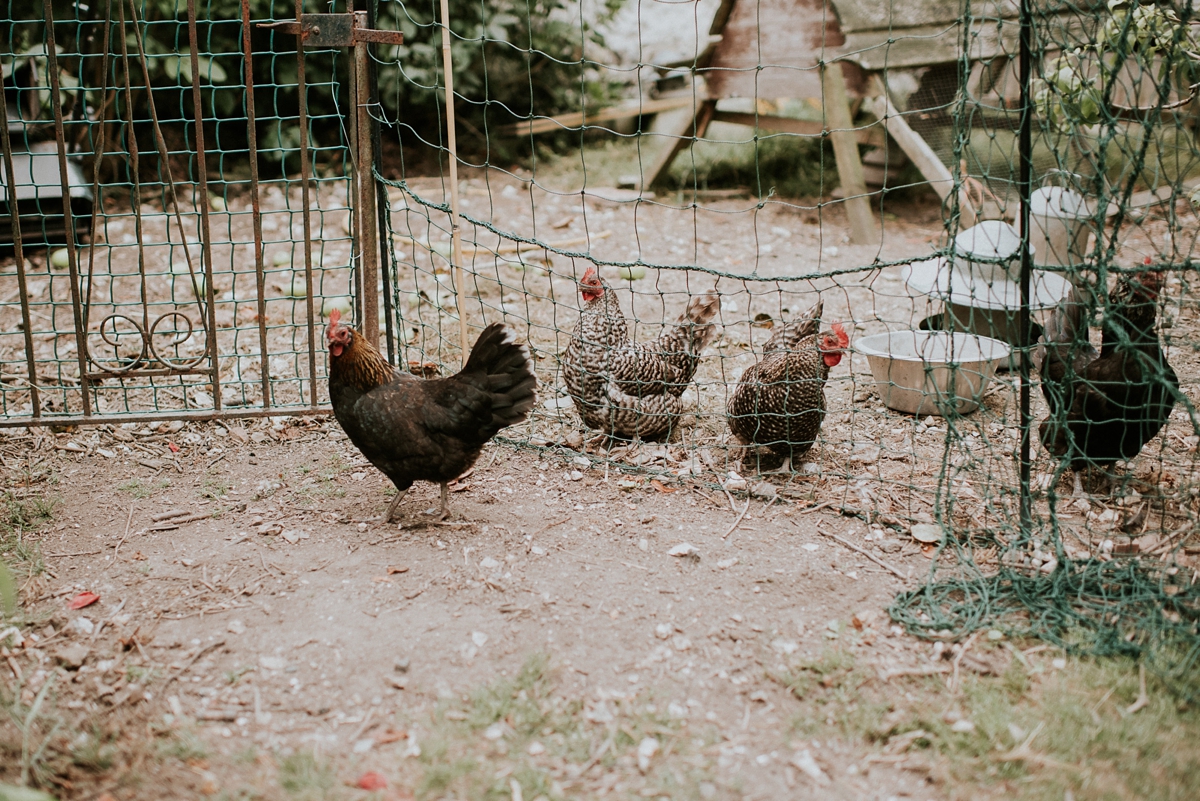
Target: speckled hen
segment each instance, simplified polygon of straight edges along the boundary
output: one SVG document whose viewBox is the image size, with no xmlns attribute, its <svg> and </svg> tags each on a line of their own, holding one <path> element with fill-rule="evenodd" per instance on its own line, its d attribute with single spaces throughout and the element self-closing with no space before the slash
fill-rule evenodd
<svg viewBox="0 0 1200 801">
<path fill-rule="evenodd" d="M 830 330 L 818 333 L 823 304 L 819 301 L 805 316 L 779 328 L 764 346 L 762 359 L 745 371 L 729 401 L 727 409 L 731 431 L 743 446 L 763 446 L 785 459 L 783 469 L 789 469 L 791 461 L 801 456 L 810 449 L 818 437 L 825 413 L 824 387 L 831 368 L 838 364 L 850 341 L 841 323 L 833 323 Z"/>
<path fill-rule="evenodd" d="M 586 426 L 622 437 L 652 439 L 668 434 L 682 413 L 681 396 L 694 377 L 703 350 L 716 335 L 716 326 L 712 321 L 719 309 L 719 299 L 714 291 L 690 299 L 685 313 L 655 341 L 631 342 L 626 321 L 613 291 L 601 280 L 595 267 L 589 267 L 580 281 L 583 310 L 563 358 L 563 371 L 567 389 Z"/>
</svg>

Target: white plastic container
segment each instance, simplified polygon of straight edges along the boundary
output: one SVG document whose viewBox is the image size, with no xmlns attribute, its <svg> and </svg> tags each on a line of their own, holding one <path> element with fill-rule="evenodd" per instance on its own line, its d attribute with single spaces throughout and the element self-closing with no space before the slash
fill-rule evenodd
<svg viewBox="0 0 1200 801">
<path fill-rule="evenodd" d="M 1019 274 L 1020 237 L 1018 231 L 1008 223 L 998 220 L 987 220 L 959 233 L 954 239 L 952 262 L 954 270 L 970 282 L 982 281 L 990 286 L 994 283 L 1011 280 Z"/>
<path fill-rule="evenodd" d="M 1034 254 L 1034 265 L 1046 267 L 1083 265 L 1085 259 L 1090 229 L 1088 222 L 1092 214 L 1085 197 L 1070 189 L 1058 186 L 1045 186 L 1034 191 L 1030 198 L 1030 244 Z"/>
<path fill-rule="evenodd" d="M 999 340 L 960 332 L 904 330 L 857 338 L 854 350 L 867 356 L 877 390 L 886 406 L 901 412 L 920 415 L 966 414 L 978 408 L 997 369 L 1008 361 L 1011 350 L 1009 345 Z"/>
</svg>

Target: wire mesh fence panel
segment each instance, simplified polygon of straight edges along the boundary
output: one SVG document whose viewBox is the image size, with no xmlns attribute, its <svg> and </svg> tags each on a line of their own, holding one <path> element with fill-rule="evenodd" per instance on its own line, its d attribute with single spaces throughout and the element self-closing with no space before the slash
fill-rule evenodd
<svg viewBox="0 0 1200 801">
<path fill-rule="evenodd" d="M 313 374 L 320 316 L 331 307 L 348 306 L 351 291 L 350 158 L 340 102 L 345 105 L 345 54 L 341 49 L 304 49 L 307 78 L 302 88 L 309 111 L 301 113 L 296 37 L 265 26 L 294 17 L 294 7 L 281 3 L 186 3 L 181 0 L 103 0 L 89 5 L 50 3 L 2 24 L 7 130 L 4 198 L 18 197 L 19 237 L 8 235 L 4 280 L 1 406 L 6 424 L 23 424 L 33 417 L 50 419 L 279 414 L 316 407 L 320 374 Z M 72 225 L 64 224 L 63 188 L 67 188 Z M 301 177 L 309 162 L 308 206 Z M 300 149 L 300 130 L 307 133 L 307 153 Z M 11 232 L 11 205 L 2 214 Z M 36 373 L 36 400 L 29 388 Z"/>
<path fill-rule="evenodd" d="M 698 3 L 664 12 L 660 4 L 632 2 L 617 10 L 550 4 L 448 5 L 458 149 L 448 152 L 439 3 L 379 5 L 379 25 L 405 31 L 405 46 L 375 49 L 385 156 L 375 178 L 388 189 L 386 223 L 400 357 L 414 372 L 452 372 L 483 325 L 504 320 L 528 340 L 537 363 L 543 399 L 528 422 L 503 434 L 509 443 L 563 456 L 532 501 L 570 507 L 569 482 L 602 478 L 627 487 L 689 488 L 719 505 L 763 503 L 767 516 L 826 506 L 861 519 L 857 544 L 885 563 L 889 552 L 920 548 L 931 567 L 891 609 L 895 619 L 924 637 L 958 641 L 982 630 L 1037 635 L 1082 651 L 1146 653 L 1163 673 L 1182 681 L 1194 673 L 1197 610 L 1195 593 L 1196 315 L 1192 295 L 1200 155 L 1196 139 L 1199 25 L 1186 4 L 1036 3 L 1025 17 L 1019 5 L 773 2 Z M 456 219 L 464 235 L 459 256 L 450 236 Z M 462 172 L 451 188 L 447 167 L 453 158 Z"/>
</svg>

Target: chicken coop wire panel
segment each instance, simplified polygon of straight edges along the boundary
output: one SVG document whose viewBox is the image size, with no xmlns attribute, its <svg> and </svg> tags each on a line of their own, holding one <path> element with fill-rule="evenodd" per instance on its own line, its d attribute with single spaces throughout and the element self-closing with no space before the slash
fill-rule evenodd
<svg viewBox="0 0 1200 801">
<path fill-rule="evenodd" d="M 1191 5 L 1120 3 L 1037 3 L 1030 14 L 1028 147 L 1021 148 L 1022 95 L 1018 30 L 998 37 L 1014 46 L 989 57 L 974 58 L 970 21 L 994 13 L 982 3 L 968 4 L 960 88 L 949 108 L 957 186 L 964 202 L 1020 225 L 1020 160 L 1029 160 L 1030 332 L 1029 422 L 1022 426 L 1019 371 L 977 413 L 948 420 L 940 485 L 947 494 L 939 506 L 942 528 L 927 583 L 898 597 L 891 614 L 909 629 L 933 639 L 958 640 L 968 635 L 1036 635 L 1072 652 L 1139 657 L 1187 699 L 1197 697 L 1196 516 L 1200 491 L 1196 477 L 1197 317 L 1194 293 L 1200 177 L 1196 93 L 1200 85 L 1199 28 Z M 962 288 L 946 292 L 945 323 L 1002 337 L 1019 319 L 980 300 L 995 297 L 1005 278 L 969 260 L 956 274 Z M 1027 429 L 1031 442 L 1031 486 L 1022 493 L 1016 435 Z"/>
<path fill-rule="evenodd" d="M 201 183 L 188 13 L 185 0 L 98 0 L 90 5 L 54 3 L 52 30 L 39 14 L 1 21 L 8 127 L 21 215 L 22 246 L 32 350 L 28 355 L 12 235 L 6 234 L 0 313 L 0 422 L 20 425 L 34 417 L 29 365 L 35 367 L 40 418 L 75 421 L 84 414 L 74 312 L 82 318 L 92 420 L 136 420 L 222 416 L 301 413 L 325 406 L 324 354 L 310 348 L 305 256 L 311 253 L 315 348 L 321 349 L 321 315 L 350 303 L 352 254 L 348 194 L 352 171 L 342 110 L 347 107 L 344 50 L 305 49 L 307 115 L 299 117 L 296 37 L 260 25 L 295 17 L 293 4 L 195 2 L 194 7 L 206 183 Z M 68 166 L 75 218 L 78 283 L 73 298 L 58 170 L 60 148 Z M 48 36 L 53 31 L 63 122 L 57 137 L 50 95 Z M 307 126 L 310 244 L 305 246 L 300 126 Z M 256 147 L 251 151 L 244 24 L 248 20 Z M 261 212 L 262 299 L 254 222 Z M 215 356 L 207 346 L 209 328 L 215 322 Z M 257 186 L 252 186 L 251 156 L 257 156 Z M 311 367 L 315 361 L 318 394 L 314 397 Z M 0 210 L 9 231 L 9 208 Z M 208 275 L 214 303 L 209 314 Z"/>
<path fill-rule="evenodd" d="M 385 225 L 400 359 L 414 372 L 456 371 L 461 360 L 460 314 L 471 342 L 485 324 L 503 320 L 528 342 L 539 372 L 540 401 L 528 422 L 502 432 L 503 442 L 536 450 L 563 487 L 589 470 L 624 487 L 691 491 L 726 510 L 758 509 L 781 525 L 801 510 L 827 506 L 858 521 L 854 541 L 878 554 L 919 546 L 931 560 L 890 612 L 915 635 L 940 640 L 1036 636 L 1079 653 L 1139 655 L 1188 696 L 1198 651 L 1196 578 L 1197 316 L 1192 298 L 1200 158 L 1196 140 L 1197 26 L 1191 8 L 1091 2 L 1034 4 L 1028 79 L 1030 146 L 1023 152 L 1019 8 L 967 1 L 935 34 L 905 7 L 847 2 L 811 7 L 779 2 L 690 4 L 685 28 L 700 32 L 670 53 L 655 43 L 654 3 L 629 2 L 610 21 L 602 11 L 555 4 L 449 4 L 458 152 L 448 151 L 439 3 L 378 3 L 379 26 L 405 32 L 405 46 L 374 48 L 385 154 L 374 174 L 386 191 Z M 592 266 L 619 303 L 630 341 L 653 347 L 698 297 L 718 293 L 717 330 L 682 395 L 682 412 L 662 440 L 614 438 L 584 425 L 563 373 L 583 305 L 580 282 Z M 823 386 L 827 412 L 814 446 L 776 476 L 783 459 L 763 442 L 747 449 L 731 435 L 728 404 L 746 370 L 764 359 L 764 343 L 803 318 L 821 300 L 823 330 L 841 320 L 853 343 Z M 1094 376 L 1042 377 L 1054 315 L 1077 322 L 1052 328 L 1054 353 L 1117 352 L 1097 365 L 1152 401 L 1109 412 L 1125 454 L 1089 454 L 1088 413 L 1059 402 L 1052 414 L 1046 397 L 1117 391 Z M 886 169 L 901 159 L 899 118 L 945 170 L 939 229 L 931 237 L 890 211 L 939 183 L 913 169 Z M 879 244 L 851 243 L 853 193 L 839 174 L 833 139 L 851 133 L 864 161 L 885 167 L 884 185 L 862 191 Z M 1030 164 L 1031 207 L 1044 200 L 1030 223 L 1030 344 L 1021 338 L 1021 152 Z M 1129 334 L 1121 289 L 1153 272 L 1155 323 Z M 843 70 L 852 122 L 838 127 L 825 67 L 849 63 Z M 815 56 L 774 57 L 777 36 L 794 42 L 800 28 L 813 33 Z M 455 289 L 451 232 L 456 217 L 462 230 L 463 293 Z M 1030 439 L 1030 482 L 1022 484 L 1022 437 Z M 455 209 L 447 166 L 453 158 L 461 170 Z M 570 505 L 568 492 L 549 489 L 544 503 Z"/>
</svg>

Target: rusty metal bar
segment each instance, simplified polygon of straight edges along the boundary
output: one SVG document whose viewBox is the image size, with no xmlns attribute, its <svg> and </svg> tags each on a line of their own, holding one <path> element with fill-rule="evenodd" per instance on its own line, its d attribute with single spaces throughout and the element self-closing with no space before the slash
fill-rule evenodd
<svg viewBox="0 0 1200 801">
<path fill-rule="evenodd" d="M 309 159 L 307 126 L 308 120 L 305 73 L 305 60 L 302 42 L 297 40 L 297 78 L 299 135 L 300 139 L 302 216 L 304 235 L 304 264 L 306 284 L 306 298 L 310 379 L 310 406 L 317 407 L 316 340 L 311 253 L 310 189 L 309 185 L 311 170 Z M 303 8 L 303 0 L 295 0 L 296 20 L 300 19 Z"/>
<path fill-rule="evenodd" d="M 2 153 L 13 232 L 14 257 L 16 262 L 28 375 L 34 420 L 40 416 L 41 412 L 32 331 L 32 326 L 27 289 L 26 268 L 20 224 L 20 215 L 18 206 L 17 185 L 12 154 L 6 104 L 0 98 L 0 149 Z"/>
<path fill-rule="evenodd" d="M 130 422 L 136 423 L 172 420 L 182 420 L 186 422 L 201 422 L 230 419 L 272 417 L 293 417 L 317 415 L 332 415 L 332 409 L 327 406 L 306 406 L 301 408 L 247 409 L 226 409 L 219 411 L 207 410 L 195 412 L 123 413 L 88 416 L 59 416 L 36 418 L 14 418 L 0 415 L 0 428 L 79 425 L 114 425 Z"/>
<path fill-rule="evenodd" d="M 207 316 L 196 279 L 181 213 L 179 201 L 170 167 L 169 154 L 163 137 L 151 88 L 152 84 L 144 44 L 138 24 L 134 0 L 129 0 L 129 8 L 140 64 L 147 89 L 147 106 L 151 115 L 152 128 L 160 160 L 160 165 L 165 173 L 165 183 L 169 192 L 179 233 L 199 311 L 203 321 Z M 211 356 L 215 359 L 215 354 L 205 353 Z"/>
<path fill-rule="evenodd" d="M 387 357 L 390 364 L 396 365 L 396 350 L 392 298 L 391 267 L 386 233 L 389 227 L 386 187 L 374 179 L 375 171 L 382 171 L 381 127 L 376 115 L 368 114 L 369 127 L 374 159 L 368 171 L 369 180 L 375 193 L 376 211 L 376 235 L 383 290 L 384 324 Z M 379 97 L 377 63 L 368 45 L 368 91 L 373 102 Z M 377 23 L 377 0 L 369 0 L 367 27 L 373 30 Z"/>
<path fill-rule="evenodd" d="M 375 160 L 369 106 L 371 100 L 370 81 L 368 70 L 368 44 L 356 43 L 353 52 L 355 84 L 354 96 L 357 139 L 356 171 L 358 191 L 358 227 L 359 239 L 356 244 L 359 251 L 362 270 L 363 319 L 361 324 L 364 335 L 371 344 L 379 348 L 379 300 L 378 295 L 379 261 L 375 246 L 377 231 L 376 198 L 371 170 Z M 367 12 L 355 12 L 356 27 L 367 27 Z"/>
<path fill-rule="evenodd" d="M 65 133 L 60 99 L 61 95 L 54 31 L 54 20 L 51 0 L 43 0 L 49 77 L 63 202 L 64 226 L 71 286 L 72 310 L 76 342 L 76 353 L 80 377 L 81 402 L 85 415 L 91 416 L 91 406 L 87 378 L 86 332 L 83 327 L 82 306 L 70 189 L 67 165 Z M 52 313 L 52 326 L 56 316 Z"/>
<path fill-rule="evenodd" d="M 362 240 L 361 188 L 362 171 L 358 146 L 359 138 L 359 119 L 353 111 L 348 116 L 349 140 L 347 146 L 347 153 L 351 166 L 349 177 L 350 186 L 347 195 L 347 204 L 351 211 L 350 224 L 352 241 L 351 248 L 352 252 L 351 259 L 352 294 L 355 325 L 366 339 L 367 333 L 364 326 L 366 318 L 364 303 L 364 266 L 360 248 Z M 350 103 L 352 110 L 356 107 L 359 94 L 358 83 L 359 78 L 356 68 L 356 62 L 352 60 L 348 76 L 350 91 Z"/>
<path fill-rule="evenodd" d="M 250 13 L 250 0 L 242 0 L 243 44 L 246 90 L 245 94 L 248 125 L 248 143 L 250 167 L 250 182 L 254 239 L 254 250 L 256 277 L 258 321 L 260 349 L 260 366 L 264 409 L 272 406 L 266 322 L 265 276 L 261 205 L 260 201 L 255 103 L 254 94 Z"/>
<path fill-rule="evenodd" d="M 461 239 L 462 233 L 461 226 L 458 175 L 453 68 L 448 0 L 440 0 L 442 39 L 443 72 L 446 100 L 447 153 L 449 169 L 451 225 L 451 272 L 453 276 L 459 322 L 461 362 L 464 367 L 469 357 L 467 317 L 467 303 Z"/>
<path fill-rule="evenodd" d="M 148 302 L 149 303 L 142 223 L 142 190 L 140 178 L 140 154 L 136 139 L 129 64 L 129 58 L 126 31 L 126 20 L 124 2 L 119 2 L 119 11 L 120 35 L 125 91 L 125 103 L 127 114 L 125 137 L 132 179 L 131 198 L 131 206 L 134 214 L 135 232 L 138 254 L 139 284 L 143 332 L 150 329 Z M 143 350 L 149 344 L 143 341 Z"/>
<path fill-rule="evenodd" d="M 206 294 L 208 318 L 206 345 L 210 355 L 212 393 L 214 410 L 221 411 L 220 369 L 215 312 L 215 293 L 212 257 L 206 158 L 205 147 L 203 105 L 199 81 L 199 62 L 195 0 L 187 0 L 188 29 L 196 142 L 197 175 L 199 184 L 201 255 L 202 267 L 206 277 Z"/>
<path fill-rule="evenodd" d="M 354 32 L 354 45 L 373 43 L 402 45 L 404 41 L 402 33 L 398 31 L 384 30 L 376 30 L 371 27 L 358 27 Z"/>
<path fill-rule="evenodd" d="M 89 257 L 87 285 L 88 289 L 86 301 L 83 308 L 83 321 L 85 330 L 89 329 L 92 292 L 94 280 L 95 255 L 98 221 L 104 212 L 100 182 L 100 173 L 105 153 L 108 103 L 102 101 L 100 105 L 98 126 L 99 132 L 93 151 L 93 181 L 92 185 L 93 211 L 89 233 L 88 253 Z M 107 79 L 109 67 L 111 30 L 111 0 L 106 0 L 101 67 L 100 71 L 102 96 L 107 95 Z M 81 66 L 81 88 L 83 70 Z"/>
</svg>

